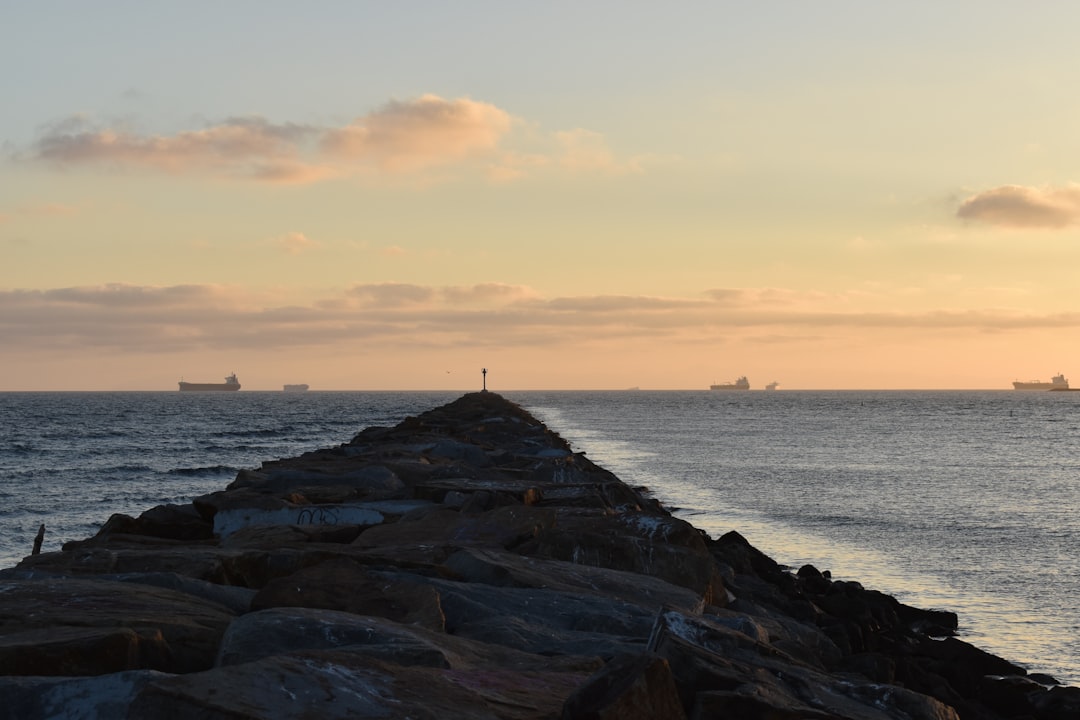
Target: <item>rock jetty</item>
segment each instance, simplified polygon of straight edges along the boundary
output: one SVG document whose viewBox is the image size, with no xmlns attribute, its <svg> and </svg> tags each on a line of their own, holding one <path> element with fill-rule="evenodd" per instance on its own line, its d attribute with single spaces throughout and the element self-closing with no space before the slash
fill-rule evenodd
<svg viewBox="0 0 1080 720">
<path fill-rule="evenodd" d="M 388 428 L 369 427 L 345 444 L 241 471 L 228 487 L 181 505 L 156 506 L 137 517 L 113 515 L 95 536 L 28 559 L 0 574 L 0 718 L 316 718 L 621 719 L 916 720 L 1075 719 L 1080 717 L 1080 688 L 1061 686 L 958 639 L 953 613 L 909 607 L 888 596 L 807 566 L 791 573 L 732 531 L 715 540 L 672 515 L 643 489 L 629 486 L 579 452 L 517 405 L 492 392 L 479 391 Z"/>
</svg>

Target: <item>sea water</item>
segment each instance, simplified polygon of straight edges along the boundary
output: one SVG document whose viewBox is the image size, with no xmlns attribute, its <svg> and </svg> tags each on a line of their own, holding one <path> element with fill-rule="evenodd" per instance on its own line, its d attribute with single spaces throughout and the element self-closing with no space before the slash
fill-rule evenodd
<svg viewBox="0 0 1080 720">
<path fill-rule="evenodd" d="M 776 560 L 793 568 L 808 563 L 920 607 L 954 610 L 960 617 L 962 638 L 1034 671 L 1049 672 L 1063 682 L 1080 685 L 1080 519 L 1080 460 L 1073 451 L 1080 429 L 1080 394 L 1047 392 L 911 392 L 707 391 L 503 392 L 625 482 L 646 487 L 678 515 L 714 536 L 734 529 Z M 222 489 L 241 468 L 345 442 L 366 425 L 389 425 L 458 397 L 461 393 L 243 392 L 235 393 L 0 393 L 0 567 L 9 567 L 30 552 L 38 525 L 46 524 L 45 552 L 92 535 L 113 512 L 135 515 L 152 506 Z"/>
</svg>

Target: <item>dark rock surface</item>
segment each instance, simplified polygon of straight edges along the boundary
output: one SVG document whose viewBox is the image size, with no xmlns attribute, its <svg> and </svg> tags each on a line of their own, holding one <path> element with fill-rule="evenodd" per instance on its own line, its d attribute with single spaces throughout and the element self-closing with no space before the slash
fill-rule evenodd
<svg viewBox="0 0 1080 720">
<path fill-rule="evenodd" d="M 1016 719 L 1053 720 L 1080 718 L 1080 688 L 1061 686 L 954 638 L 958 618 L 949 612 L 916 609 L 853 582 L 838 582 L 809 565 L 792 574 L 734 532 L 712 539 L 593 463 L 519 407 L 494 394 L 482 391 L 387 428 L 366 428 L 349 443 L 242 471 L 226 489 L 180 505 L 159 506 L 135 518 L 114 514 L 96 535 L 0 572 L 0 718 L 671 718 L 981 720 Z"/>
</svg>

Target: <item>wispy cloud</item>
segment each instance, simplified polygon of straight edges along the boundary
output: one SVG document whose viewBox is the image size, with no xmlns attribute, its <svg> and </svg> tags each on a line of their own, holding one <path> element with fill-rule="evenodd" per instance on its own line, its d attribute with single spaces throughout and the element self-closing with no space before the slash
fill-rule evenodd
<svg viewBox="0 0 1080 720">
<path fill-rule="evenodd" d="M 144 167 L 172 173 L 178 173 L 196 170 L 220 170 L 253 177 L 275 173 L 278 166 L 297 162 L 301 143 L 318 133 L 317 129 L 296 125 L 275 125 L 262 118 L 234 118 L 202 130 L 185 132 L 170 136 L 146 136 L 121 128 L 96 129 L 84 118 L 74 118 L 55 127 L 37 142 L 35 149 L 36 158 L 65 165 L 105 164 L 120 167 Z"/>
<path fill-rule="evenodd" d="M 0 211 L 0 223 L 7 221 L 13 221 L 20 218 L 51 218 L 72 216 L 80 212 L 80 208 L 62 203 L 46 202 L 47 203 L 25 204 L 11 208 L 6 211 Z"/>
<path fill-rule="evenodd" d="M 530 130 L 529 150 L 512 147 L 513 130 L 525 124 L 497 105 L 467 98 L 447 99 L 430 94 L 409 100 L 393 101 L 340 127 L 273 122 L 261 117 L 236 117 L 198 129 L 167 135 L 148 134 L 121 124 L 97 125 L 84 115 L 72 116 L 47 128 L 28 154 L 32 159 L 62 167 L 100 167 L 118 170 L 143 170 L 177 175 L 196 174 L 280 184 L 302 184 L 363 174 L 416 175 L 446 167 L 467 168 L 499 183 L 519 178 L 540 168 L 560 167 L 568 171 L 616 173 L 638 170 L 636 163 L 618 161 L 600 134 L 583 130 L 538 134 Z"/>
<path fill-rule="evenodd" d="M 575 172 L 635 173 L 641 171 L 640 163 L 636 160 L 618 161 L 601 134 L 583 129 L 555 133 L 560 149 L 559 162 L 561 166 Z"/>
<path fill-rule="evenodd" d="M 491 104 L 468 99 L 446 100 L 434 95 L 425 95 L 408 102 L 394 101 L 377 111 L 357 119 L 347 127 L 325 131 L 320 141 L 323 151 L 329 156 L 350 161 L 373 162 L 381 168 L 390 171 L 412 171 L 484 154 L 494 149 L 510 129 L 512 120 L 507 112 Z"/>
<path fill-rule="evenodd" d="M 1080 185 L 1071 184 L 1063 187 L 1036 187 L 1013 185 L 1000 186 L 970 196 L 961 203 L 957 211 L 957 216 L 963 219 L 1009 228 L 1062 228 L 1080 222 Z"/>
<path fill-rule="evenodd" d="M 4 350 L 96 348 L 126 353 L 248 348 L 266 350 L 335 345 L 392 346 L 542 348 L 602 343 L 630 337 L 649 338 L 649 342 L 697 342 L 704 338 L 742 337 L 750 341 L 778 344 L 788 337 L 801 342 L 854 329 L 992 332 L 1045 328 L 1080 329 L 1080 312 L 1037 314 L 981 309 L 927 312 L 864 312 L 830 309 L 837 301 L 791 292 L 791 302 L 772 306 L 730 301 L 732 297 L 769 297 L 778 290 L 715 290 L 690 297 L 604 296 L 547 297 L 526 286 L 490 282 L 466 286 L 426 286 L 403 283 L 362 284 L 321 300 L 287 304 L 274 295 L 263 295 L 240 288 L 210 285 L 155 287 L 118 284 L 38 290 L 0 291 L 0 336 L 5 337 Z"/>
<path fill-rule="evenodd" d="M 277 240 L 278 245 L 283 248 L 286 253 L 293 255 L 298 255 L 313 249 L 319 247 L 319 243 L 309 238 L 304 234 L 300 232 L 291 232 Z"/>
</svg>

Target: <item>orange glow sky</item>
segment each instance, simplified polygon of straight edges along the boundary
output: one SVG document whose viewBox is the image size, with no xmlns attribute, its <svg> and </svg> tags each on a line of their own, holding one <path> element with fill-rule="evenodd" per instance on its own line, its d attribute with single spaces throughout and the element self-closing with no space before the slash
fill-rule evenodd
<svg viewBox="0 0 1080 720">
<path fill-rule="evenodd" d="M 1080 104 L 1074 89 L 1080 7 L 1064 3 L 828 3 L 460 2 L 183 3 L 170 6 L 108 1 L 29 3 L 4 10 L 0 48 L 0 390 L 172 390 L 177 380 L 216 381 L 235 371 L 246 389 L 279 390 L 284 383 L 307 382 L 314 389 L 471 389 L 486 365 L 492 389 L 702 388 L 746 374 L 756 388 L 776 379 L 783 389 L 1008 388 L 1011 381 L 1080 373 Z"/>
</svg>

